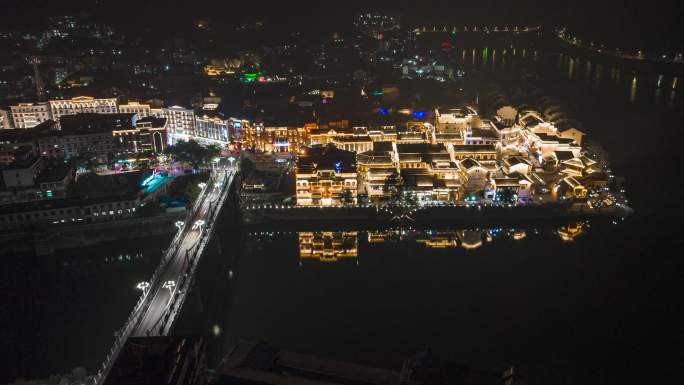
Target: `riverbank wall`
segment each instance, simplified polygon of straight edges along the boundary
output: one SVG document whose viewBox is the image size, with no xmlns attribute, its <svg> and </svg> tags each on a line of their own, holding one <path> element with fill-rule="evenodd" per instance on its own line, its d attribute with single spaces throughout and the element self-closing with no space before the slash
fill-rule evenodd
<svg viewBox="0 0 684 385">
<path fill-rule="evenodd" d="M 308 207 L 242 208 L 243 224 L 247 227 L 254 227 L 266 225 L 284 226 L 295 225 L 313 225 L 320 226 L 355 223 L 361 226 L 385 226 L 389 224 L 406 224 L 419 226 L 491 224 L 522 223 L 528 222 L 577 220 L 593 218 L 617 218 L 629 216 L 634 211 L 625 206 L 615 206 L 598 210 L 591 209 L 584 205 L 575 205 L 550 203 L 542 205 L 514 205 L 510 206 L 500 205 L 452 205 L 421 207 L 409 210 L 400 210 L 384 207 Z"/>
<path fill-rule="evenodd" d="M 30 254 L 41 255 L 49 255 L 58 250 L 90 246 L 109 241 L 119 241 L 126 242 L 141 238 L 159 235 L 172 234 L 177 230 L 174 224 L 177 220 L 182 220 L 185 216 L 185 212 L 167 213 L 152 217 L 136 218 L 106 222 L 83 224 L 55 226 L 41 230 L 18 232 L 0 235 L 0 255 Z"/>
</svg>

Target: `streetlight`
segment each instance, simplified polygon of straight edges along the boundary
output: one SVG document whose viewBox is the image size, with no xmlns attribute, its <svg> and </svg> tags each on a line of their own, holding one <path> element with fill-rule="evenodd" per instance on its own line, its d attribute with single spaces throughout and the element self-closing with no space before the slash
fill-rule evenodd
<svg viewBox="0 0 684 385">
<path fill-rule="evenodd" d="M 198 187 L 200 187 L 200 189 L 204 189 L 205 188 L 207 184 L 204 182 L 202 182 L 198 184 Z"/>
<path fill-rule="evenodd" d="M 150 285 L 149 282 L 144 281 L 139 283 L 136 286 L 136 288 L 140 290 L 145 294 Z"/>
<path fill-rule="evenodd" d="M 183 227 L 184 223 L 185 222 L 184 221 L 180 221 L 180 220 L 175 222 L 175 225 L 180 231 Z"/>
<path fill-rule="evenodd" d="M 233 166 L 233 162 L 235 161 L 235 157 L 231 156 L 229 157 L 228 158 L 229 162 L 230 160 L 231 169 Z"/>
<path fill-rule="evenodd" d="M 168 289 L 171 295 L 172 293 L 173 295 L 173 289 L 176 285 L 176 282 L 173 280 L 168 280 L 170 281 L 166 281 L 163 285 L 162 288 Z"/>
<path fill-rule="evenodd" d="M 199 229 L 201 233 L 202 227 L 206 222 L 204 220 L 200 219 L 196 221 L 195 222 L 192 227 L 193 230 L 198 229 Z"/>
</svg>

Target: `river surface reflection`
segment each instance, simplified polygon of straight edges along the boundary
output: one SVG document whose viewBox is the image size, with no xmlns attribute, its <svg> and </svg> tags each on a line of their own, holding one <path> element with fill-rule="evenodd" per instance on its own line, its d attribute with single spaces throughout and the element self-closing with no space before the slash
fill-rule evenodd
<svg viewBox="0 0 684 385">
<path fill-rule="evenodd" d="M 409 245 L 420 245 L 426 253 L 433 249 L 461 249 L 466 251 L 475 250 L 485 246 L 492 242 L 511 241 L 521 241 L 536 237 L 544 239 L 555 236 L 562 242 L 573 241 L 591 228 L 589 221 L 580 221 L 556 227 L 528 228 L 487 228 L 423 230 L 399 227 L 390 229 L 361 231 L 349 230 L 284 232 L 276 231 L 269 232 L 265 231 L 248 233 L 249 242 L 271 242 L 277 237 L 293 238 L 298 242 L 300 266 L 307 261 L 330 263 L 341 262 L 345 260 L 352 260 L 359 264 L 359 244 L 365 250 L 366 256 L 372 255 L 375 247 L 387 245 L 393 245 L 397 247 L 405 247 Z"/>
<path fill-rule="evenodd" d="M 242 247 L 224 252 L 224 256 L 204 267 L 207 278 L 219 276 L 219 282 L 208 278 L 200 280 L 207 317 L 205 330 L 214 332 L 212 359 L 217 360 L 239 340 L 258 339 L 285 349 L 396 369 L 417 350 L 427 345 L 445 357 L 474 367 L 499 368 L 514 364 L 542 383 L 557 383 L 557 373 L 573 365 L 581 365 L 563 373 L 563 379 L 582 381 L 592 378 L 590 372 L 598 368 L 618 377 L 625 358 L 622 351 L 638 340 L 615 340 L 611 337 L 644 322 L 639 318 L 629 318 L 630 307 L 643 303 L 645 297 L 629 286 L 637 272 L 630 267 L 640 253 L 634 246 L 653 247 L 639 239 L 640 228 L 628 219 L 614 222 L 585 221 L 542 226 L 421 229 L 405 227 L 370 230 L 343 229 L 291 231 L 258 229 L 239 235 Z"/>
<path fill-rule="evenodd" d="M 17 255 L 3 257 L 4 268 L 0 270 L 0 292 L 4 305 L 0 319 L 0 340 L 3 346 L 0 353 L 3 364 L 0 373 L 0 383 L 12 382 L 16 377 L 33 378 L 46 378 L 53 374 L 69 373 L 74 367 L 84 366 L 91 372 L 100 365 L 114 338 L 114 331 L 120 328 L 141 294 L 136 287 L 137 283 L 147 280 L 159 263 L 162 251 L 170 241 L 170 236 L 158 236 L 134 241 L 124 240 L 75 249 L 62 250 L 48 256 Z"/>
</svg>

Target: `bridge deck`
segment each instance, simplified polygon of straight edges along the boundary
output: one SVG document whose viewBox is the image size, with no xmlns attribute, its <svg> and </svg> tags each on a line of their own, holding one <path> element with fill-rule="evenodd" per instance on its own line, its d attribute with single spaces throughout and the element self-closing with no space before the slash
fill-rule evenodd
<svg viewBox="0 0 684 385">
<path fill-rule="evenodd" d="M 203 189 L 185 221 L 185 225 L 179 231 L 164 255 L 150 282 L 150 287 L 134 308 L 124 327 L 119 331 L 114 345 L 95 380 L 95 384 L 101 384 L 106 377 L 109 369 L 128 337 L 135 336 L 159 336 L 168 334 L 181 310 L 187 294 L 190 288 L 201 256 L 213 233 L 215 222 L 226 199 L 235 176 L 235 169 L 221 169 L 212 174 L 211 182 Z"/>
</svg>

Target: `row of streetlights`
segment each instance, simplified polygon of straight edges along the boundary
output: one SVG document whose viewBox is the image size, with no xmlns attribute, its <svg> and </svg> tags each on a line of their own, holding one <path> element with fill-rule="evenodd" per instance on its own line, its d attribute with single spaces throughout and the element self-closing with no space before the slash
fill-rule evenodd
<svg viewBox="0 0 684 385">
<path fill-rule="evenodd" d="M 95 382 L 99 383 L 107 369 L 108 362 L 110 363 L 115 350 L 120 346 L 120 337 L 122 336 L 117 333 L 117 339 L 114 347 L 110 353 L 106 358 L 101 370 L 97 374 Z M 143 294 L 142 301 L 147 296 L 151 287 L 151 282 L 147 281 L 143 281 L 136 284 L 136 289 L 141 290 Z M 163 283 L 162 288 L 169 290 L 171 298 L 170 297 L 169 304 L 173 299 L 174 289 L 177 285 L 176 280 L 168 280 Z M 194 222 L 192 229 L 199 229 L 201 231 L 205 221 L 200 219 Z M 185 221 L 180 220 L 175 222 L 175 225 L 178 229 L 180 234 L 185 226 Z M 199 184 L 200 188 L 204 189 L 207 184 L 203 182 Z M 126 324 L 125 329 L 130 325 L 131 320 L 129 319 Z M 139 311 L 137 304 L 134 313 Z M 231 166 L 232 164 L 234 159 L 231 159 Z M 172 246 L 177 242 L 173 241 Z M 164 257 L 162 260 L 162 265 L 164 262 Z"/>
<path fill-rule="evenodd" d="M 176 280 L 168 280 L 163 283 L 162 288 L 169 290 L 171 296 L 173 296 L 173 290 L 176 286 Z M 150 287 L 150 282 L 144 281 L 137 284 L 136 288 L 142 291 L 144 296 L 147 293 Z M 193 224 L 191 228 L 193 230 L 197 230 L 202 231 L 202 227 L 206 224 L 206 221 L 202 219 L 197 219 Z M 179 220 L 174 223 L 178 230 L 178 231 L 182 231 L 185 226 L 185 221 Z M 204 182 L 202 182 L 197 185 L 203 190 L 208 184 Z"/>
</svg>

